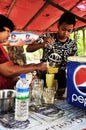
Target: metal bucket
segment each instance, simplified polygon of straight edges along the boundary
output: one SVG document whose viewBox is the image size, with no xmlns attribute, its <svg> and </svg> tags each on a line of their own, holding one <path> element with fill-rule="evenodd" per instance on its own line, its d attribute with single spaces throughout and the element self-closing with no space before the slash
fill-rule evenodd
<svg viewBox="0 0 86 130">
<path fill-rule="evenodd" d="M 2 113 L 13 112 L 15 107 L 15 90 L 7 89 L 3 89 L 5 90 L 0 90 L 0 113 Z"/>
</svg>

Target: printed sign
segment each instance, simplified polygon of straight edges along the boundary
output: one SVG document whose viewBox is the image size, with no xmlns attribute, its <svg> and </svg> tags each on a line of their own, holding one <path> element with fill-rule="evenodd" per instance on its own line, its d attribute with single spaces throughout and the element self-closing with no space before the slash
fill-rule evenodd
<svg viewBox="0 0 86 130">
<path fill-rule="evenodd" d="M 38 39 L 39 35 L 29 32 L 12 32 L 10 35 L 10 36 L 7 42 L 5 43 L 4 44 L 4 45 L 17 46 L 22 46 L 28 44 L 32 44 L 34 41 Z"/>
</svg>

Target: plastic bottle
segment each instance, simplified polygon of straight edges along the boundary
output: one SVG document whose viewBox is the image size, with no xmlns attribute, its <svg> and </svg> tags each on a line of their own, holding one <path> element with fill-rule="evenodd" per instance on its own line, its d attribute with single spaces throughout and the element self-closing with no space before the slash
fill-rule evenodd
<svg viewBox="0 0 86 130">
<path fill-rule="evenodd" d="M 26 79 L 26 75 L 25 74 L 21 74 L 20 77 L 21 78 L 17 81 L 16 86 L 16 93 L 15 108 L 15 120 L 22 121 L 26 121 L 28 119 L 29 113 L 29 85 Z"/>
</svg>

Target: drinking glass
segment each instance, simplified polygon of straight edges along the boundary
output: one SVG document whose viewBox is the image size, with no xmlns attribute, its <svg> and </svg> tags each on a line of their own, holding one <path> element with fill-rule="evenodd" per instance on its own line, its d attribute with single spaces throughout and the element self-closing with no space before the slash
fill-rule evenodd
<svg viewBox="0 0 86 130">
<path fill-rule="evenodd" d="M 42 99 L 43 91 L 44 81 L 42 79 L 38 79 L 34 81 L 32 88 L 32 101 L 34 105 L 42 105 Z"/>
<path fill-rule="evenodd" d="M 46 84 L 48 88 L 52 88 L 53 87 L 54 79 L 54 74 L 48 74 L 47 72 L 46 77 Z"/>
<path fill-rule="evenodd" d="M 54 103 L 55 91 L 56 93 L 55 89 L 45 88 L 44 87 L 43 96 L 44 103 L 49 104 L 53 104 Z"/>
</svg>

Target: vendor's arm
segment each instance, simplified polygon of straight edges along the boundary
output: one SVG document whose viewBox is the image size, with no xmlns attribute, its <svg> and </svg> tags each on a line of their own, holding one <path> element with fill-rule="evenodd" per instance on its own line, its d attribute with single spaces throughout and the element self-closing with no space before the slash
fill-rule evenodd
<svg viewBox="0 0 86 130">
<path fill-rule="evenodd" d="M 1 64 L 0 65 L 0 74 L 1 74 L 7 77 L 14 77 L 20 75 L 20 74 L 25 73 L 31 72 L 35 70 L 45 71 L 47 69 L 47 65 L 44 63 L 35 64 L 21 65 L 15 65 L 10 62 L 6 62 Z"/>
<path fill-rule="evenodd" d="M 32 42 L 34 43 L 28 45 L 26 49 L 27 52 L 33 52 L 41 48 L 43 48 L 47 46 L 47 45 L 52 43 L 53 39 L 52 37 L 46 37 L 43 42 L 44 43 L 39 43 L 36 41 Z"/>
</svg>

